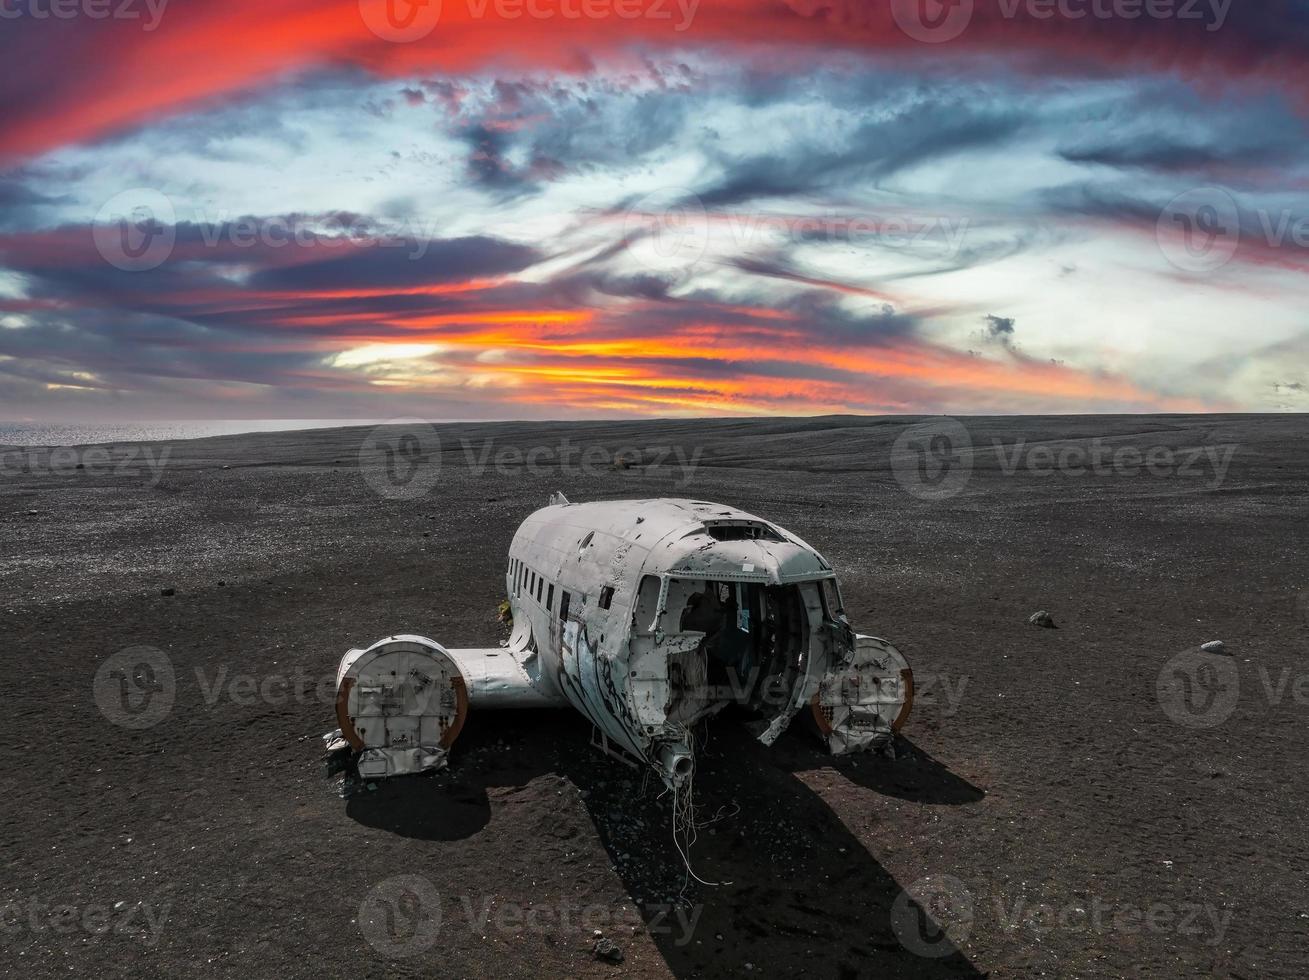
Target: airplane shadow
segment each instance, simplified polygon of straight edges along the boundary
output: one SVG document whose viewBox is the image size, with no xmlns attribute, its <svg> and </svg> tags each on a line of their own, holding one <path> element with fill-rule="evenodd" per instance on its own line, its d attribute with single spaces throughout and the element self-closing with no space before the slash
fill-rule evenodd
<svg viewBox="0 0 1309 980">
<path fill-rule="evenodd" d="M 850 782 L 889 797 L 933 805 L 961 805 L 979 802 L 985 797 L 985 791 L 952 772 L 948 767 L 906 738 L 897 737 L 895 744 L 896 756 L 894 760 L 867 754 L 835 757 L 815 745 L 814 740 L 790 729 L 774 745 L 770 758 L 774 764 L 795 772 L 826 768 L 834 769 Z"/>
<path fill-rule="evenodd" d="M 590 749 L 586 723 L 560 712 L 524 712 L 497 716 L 477 726 L 470 717 L 446 773 L 387 780 L 348 801 L 347 814 L 361 823 L 408 837 L 450 841 L 474 835 L 490 821 L 487 788 L 524 784 L 547 772 L 562 775 L 578 787 L 611 861 L 670 971 L 677 977 L 748 975 L 746 964 L 763 973 L 825 977 L 951 977 L 982 976 L 937 925 L 796 772 L 835 764 L 854 784 L 903 799 L 948 806 L 977 802 L 984 794 L 915 747 L 894 761 L 862 757 L 856 767 L 810 748 L 797 736 L 786 736 L 768 750 L 737 724 L 715 724 L 698 754 L 693 799 L 702 825 L 688 855 L 696 875 L 713 886 L 691 878 L 672 837 L 672 801 L 658 781 Z"/>
<path fill-rule="evenodd" d="M 533 778 L 558 769 L 552 747 L 570 726 L 560 725 L 567 720 L 559 711 L 522 711 L 510 713 L 471 713 L 452 752 L 449 768 L 441 771 L 374 781 L 367 784 L 373 786 L 347 798 L 346 814 L 360 824 L 411 838 L 433 841 L 462 840 L 483 830 L 490 820 L 489 787 L 526 786 Z M 559 734 L 543 739 L 533 734 L 539 730 L 559 728 Z M 511 749 L 502 745 L 506 735 L 515 743 Z"/>
</svg>

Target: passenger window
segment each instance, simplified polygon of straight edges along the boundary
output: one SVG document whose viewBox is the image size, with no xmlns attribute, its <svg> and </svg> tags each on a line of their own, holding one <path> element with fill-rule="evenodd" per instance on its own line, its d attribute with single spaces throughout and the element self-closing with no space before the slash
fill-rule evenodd
<svg viewBox="0 0 1309 980">
<path fill-rule="evenodd" d="M 566 590 L 562 591 L 559 610 L 559 618 L 561 622 L 566 621 L 569 613 L 570 597 L 570 593 Z"/>
<path fill-rule="evenodd" d="M 554 587 L 552 583 L 548 587 L 546 602 L 546 607 L 548 611 L 553 608 L 554 596 Z"/>
<path fill-rule="evenodd" d="M 601 589 L 599 600 L 599 606 L 603 609 L 609 609 L 611 604 L 615 589 L 611 586 L 606 586 Z"/>
<path fill-rule="evenodd" d="M 542 593 L 544 581 L 542 578 L 538 577 L 537 579 L 535 593 L 536 600 L 539 604 L 542 597 Z"/>
</svg>

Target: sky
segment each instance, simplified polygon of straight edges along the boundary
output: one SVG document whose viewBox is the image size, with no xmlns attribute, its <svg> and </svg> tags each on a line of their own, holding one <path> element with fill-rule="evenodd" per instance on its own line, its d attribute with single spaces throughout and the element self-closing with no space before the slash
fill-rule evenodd
<svg viewBox="0 0 1309 980">
<path fill-rule="evenodd" d="M 227 418 L 575 418 L 639 416 L 1309 411 L 1309 3 L 1292 0 L 298 0 L 0 0 L 0 419 L 91 421 Z"/>
</svg>

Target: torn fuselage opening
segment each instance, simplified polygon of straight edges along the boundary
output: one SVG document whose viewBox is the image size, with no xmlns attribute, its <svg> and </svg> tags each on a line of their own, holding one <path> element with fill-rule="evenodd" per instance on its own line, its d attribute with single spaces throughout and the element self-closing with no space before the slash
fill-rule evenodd
<svg viewBox="0 0 1309 980">
<path fill-rule="evenodd" d="M 637 672 L 652 680 L 642 690 L 646 720 L 678 728 L 689 727 L 733 704 L 772 719 L 789 715 L 808 699 L 809 670 L 819 639 L 815 626 L 822 625 L 817 583 L 807 582 L 777 585 L 764 582 L 687 578 L 671 578 L 662 583 L 652 575 L 642 583 L 640 608 L 653 609 L 662 593 L 663 602 L 656 617 L 638 618 L 646 628 L 643 636 L 634 637 Z"/>
</svg>

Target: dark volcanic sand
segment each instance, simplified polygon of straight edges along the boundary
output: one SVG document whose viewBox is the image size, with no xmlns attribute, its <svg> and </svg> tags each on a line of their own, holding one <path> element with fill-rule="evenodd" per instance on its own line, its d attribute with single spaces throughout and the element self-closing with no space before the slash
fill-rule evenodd
<svg viewBox="0 0 1309 980">
<path fill-rule="evenodd" d="M 1309 947 L 1309 737 L 1308 422 L 1292 417 L 972 419 L 977 464 L 962 494 L 933 502 L 905 492 L 887 462 L 904 420 L 861 419 L 443 426 L 444 451 L 436 492 L 410 503 L 380 498 L 355 464 L 366 428 L 228 437 L 174 444 L 161 483 L 148 487 L 149 473 L 5 475 L 0 593 L 5 720 L 10 742 L 1 771 L 0 890 L 3 975 L 466 976 L 1289 976 L 1304 975 Z M 693 855 L 700 876 L 729 885 L 687 888 L 670 838 L 669 803 L 638 775 L 588 748 L 589 728 L 572 713 L 472 714 L 446 774 L 397 780 L 347 801 L 322 771 L 320 734 L 333 726 L 332 709 L 309 690 L 348 647 L 411 631 L 457 646 L 491 645 L 506 634 L 495 621 L 507 546 L 519 521 L 557 488 L 574 500 L 673 495 L 733 503 L 784 525 L 816 545 L 841 573 L 852 622 L 901 646 L 924 685 L 899 759 L 833 763 L 798 726 L 767 752 L 729 721 L 710 727 L 695 785 L 703 816 L 728 814 L 701 833 Z M 1002 474 L 991 438 L 1084 447 L 1092 436 L 1139 447 L 1237 446 L 1221 483 L 1207 463 L 1181 474 Z M 688 486 L 677 469 L 473 473 L 459 444 L 553 448 L 565 432 L 578 444 L 704 451 Z M 116 727 L 97 709 L 92 678 L 109 655 L 136 644 L 165 650 L 177 677 L 172 711 L 146 731 Z M 404 873 L 424 876 L 442 916 L 435 942 L 412 957 L 388 958 L 360 929 L 360 904 L 374 887 Z M 1192 707 L 1213 709 L 1210 677 L 1237 677 L 1240 699 L 1207 728 L 1178 724 L 1163 708 L 1156 684 L 1170 658 L 1215 638 L 1235 654 L 1200 677 Z M 897 895 L 931 875 L 956 891 L 958 952 L 937 958 L 914 955 L 891 924 Z M 433 920 L 401 904 L 393 937 L 431 940 Z M 681 894 L 699 916 L 689 941 L 661 907 Z M 626 952 L 619 968 L 591 958 L 594 924 Z M 1060 629 L 1028 625 L 1035 610 L 1049 609 Z"/>
</svg>

